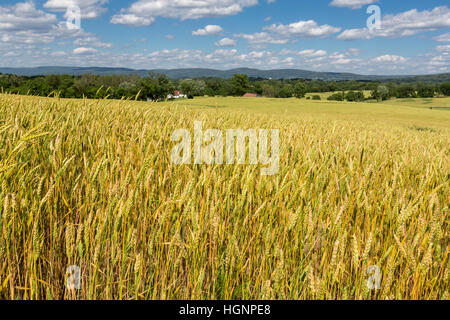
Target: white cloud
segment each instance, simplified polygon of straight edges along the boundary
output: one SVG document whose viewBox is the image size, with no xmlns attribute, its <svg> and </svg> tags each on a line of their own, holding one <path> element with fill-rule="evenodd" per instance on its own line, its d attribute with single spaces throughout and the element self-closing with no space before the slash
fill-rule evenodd
<svg viewBox="0 0 450 320">
<path fill-rule="evenodd" d="M 402 63 L 407 61 L 407 59 L 401 56 L 387 54 L 387 55 L 380 56 L 373 59 L 374 62 L 389 63 Z"/>
<path fill-rule="evenodd" d="M 63 51 L 54 51 L 56 52 L 52 52 L 50 55 L 54 57 L 58 57 L 65 56 L 67 53 Z"/>
<path fill-rule="evenodd" d="M 144 26 L 148 26 L 154 23 L 155 19 L 152 17 L 145 17 L 134 14 L 120 14 L 118 15 L 114 15 L 111 20 L 110 22 L 113 24 L 120 24 L 133 26 L 138 27 Z"/>
<path fill-rule="evenodd" d="M 90 55 L 95 54 L 99 51 L 93 48 L 80 47 L 75 49 L 74 48 L 73 53 L 76 55 Z"/>
<path fill-rule="evenodd" d="M 353 61 L 352 59 L 342 58 L 341 59 L 337 59 L 334 61 L 332 62 L 335 64 L 343 65 L 352 63 Z"/>
<path fill-rule="evenodd" d="M 206 68 L 225 69 L 244 67 L 264 69 L 289 68 L 328 72 L 349 72 L 361 74 L 421 74 L 450 72 L 450 56 L 447 52 L 434 50 L 425 55 L 413 57 L 405 57 L 391 53 L 385 55 L 372 57 L 353 57 L 348 50 L 323 55 L 320 49 L 307 49 L 299 51 L 279 50 L 255 50 L 248 52 L 242 52 L 234 48 L 229 49 L 221 48 L 211 52 L 199 50 L 186 50 L 180 49 L 162 50 L 151 52 L 129 53 L 122 53 L 90 47 L 81 47 L 71 51 L 55 51 L 40 49 L 29 46 L 0 42 L 0 56 L 12 52 L 19 52 L 21 56 L 13 57 L 2 57 L 2 64 L 8 66 L 30 66 L 49 65 L 125 67 L 138 69 L 183 68 L 193 68 L 201 66 Z"/>
<path fill-rule="evenodd" d="M 259 32 L 261 33 L 247 34 L 238 34 L 234 35 L 234 37 L 241 38 L 247 40 L 250 44 L 255 45 L 279 44 L 285 44 L 289 43 L 289 39 L 282 39 L 266 32 Z"/>
<path fill-rule="evenodd" d="M 347 7 L 353 9 L 359 9 L 366 5 L 371 4 L 378 1 L 379 0 L 333 0 L 330 5 L 332 6 L 339 7 Z"/>
<path fill-rule="evenodd" d="M 237 41 L 233 39 L 228 38 L 224 38 L 214 44 L 219 47 L 233 47 L 237 45 Z"/>
<path fill-rule="evenodd" d="M 419 11 L 416 9 L 411 10 L 395 15 L 383 15 L 381 29 L 379 30 L 370 30 L 366 28 L 360 29 L 348 29 L 341 33 L 337 38 L 343 40 L 370 39 L 377 37 L 393 37 L 391 38 L 410 36 L 423 32 L 436 30 L 450 27 L 450 9 L 446 6 L 439 6 L 430 11 Z"/>
<path fill-rule="evenodd" d="M 438 51 L 447 53 L 450 52 L 450 45 L 444 45 L 436 47 L 437 52 Z"/>
<path fill-rule="evenodd" d="M 298 54 L 303 56 L 311 58 L 314 57 L 322 57 L 328 54 L 327 53 L 327 52 L 323 50 L 318 50 L 308 49 L 306 50 L 305 50 L 298 52 Z"/>
<path fill-rule="evenodd" d="M 433 40 L 440 42 L 450 42 L 450 33 L 444 33 L 446 34 L 442 34 L 433 38 Z"/>
<path fill-rule="evenodd" d="M 74 5 L 79 6 L 81 10 L 81 14 L 83 19 L 91 19 L 96 18 L 106 11 L 106 8 L 103 7 L 104 4 L 108 3 L 108 0 L 49 0 L 44 4 L 44 8 L 55 11 L 60 12 L 66 11 L 69 7 Z"/>
<path fill-rule="evenodd" d="M 259 46 L 271 44 L 286 44 L 291 42 L 295 42 L 294 39 L 324 38 L 340 31 L 342 29 L 326 25 L 320 25 L 312 19 L 307 21 L 300 21 L 292 23 L 288 25 L 278 24 L 273 24 L 262 29 L 266 31 L 250 34 L 245 34 L 243 33 L 234 35 L 235 37 L 244 39 L 254 46 Z"/>
<path fill-rule="evenodd" d="M 11 6 L 0 6 L 0 40 L 4 42 L 28 44 L 43 43 L 50 43 L 59 39 L 68 39 L 78 37 L 82 37 L 86 35 L 83 30 L 74 30 L 68 29 L 66 23 L 58 21 L 57 16 L 37 9 L 33 1 L 28 1 L 15 4 Z"/>
<path fill-rule="evenodd" d="M 86 36 L 88 37 L 76 39 L 74 42 L 75 45 L 80 46 L 90 46 L 107 49 L 112 47 L 114 46 L 110 43 L 103 42 L 98 38 L 94 36 Z"/>
<path fill-rule="evenodd" d="M 204 36 L 221 34 L 224 31 L 223 28 L 217 25 L 208 25 L 202 29 L 198 29 L 198 30 L 192 32 L 192 35 L 197 36 Z"/>
<path fill-rule="evenodd" d="M 5 57 L 16 57 L 20 55 L 18 52 L 17 52 L 12 51 L 8 52 L 2 55 Z"/>
<path fill-rule="evenodd" d="M 359 56 L 361 52 L 360 49 L 356 48 L 352 48 L 348 49 L 348 54 L 352 56 Z"/>
<path fill-rule="evenodd" d="M 53 25 L 57 23 L 57 19 L 55 15 L 47 13 L 41 10 L 37 10 L 33 1 L 18 3 L 12 6 L 0 7 L 0 31 L 5 32 L 12 32 L 33 30 L 37 33 L 42 33 L 50 31 Z"/>
<path fill-rule="evenodd" d="M 300 21 L 286 25 L 280 24 L 278 25 L 274 24 L 270 26 L 264 28 L 264 30 L 272 32 L 288 38 L 323 38 L 331 35 L 340 31 L 341 31 L 341 28 L 335 27 L 328 25 L 318 25 L 318 23 L 313 20 L 309 20 L 307 21 Z"/>
<path fill-rule="evenodd" d="M 139 53 L 114 52 L 108 49 L 112 47 L 112 43 L 104 42 L 96 35 L 80 30 L 68 30 L 65 21 L 59 21 L 57 15 L 46 11 L 64 12 L 62 5 L 65 1 L 48 0 L 20 2 L 10 5 L 0 5 L 0 47 L 1 65 L 10 66 L 53 65 L 102 66 L 130 67 L 139 69 L 193 67 L 207 67 L 225 69 L 237 67 L 278 68 L 290 67 L 318 71 L 353 72 L 366 74 L 375 73 L 384 74 L 433 73 L 450 71 L 450 46 L 445 42 L 450 42 L 450 33 L 442 34 L 433 38 L 442 43 L 426 55 L 414 57 L 399 56 L 394 51 L 382 56 L 361 57 L 359 49 L 353 48 L 328 54 L 324 49 L 307 47 L 295 50 L 270 51 L 264 47 L 269 45 L 295 43 L 298 39 L 325 38 L 339 32 L 340 28 L 328 25 L 320 25 L 314 20 L 296 22 L 289 24 L 273 24 L 264 28 L 261 32 L 250 34 L 243 33 L 226 38 L 220 37 L 215 44 L 218 48 L 214 51 L 172 49 L 155 51 L 150 53 L 145 49 Z M 238 13 L 246 7 L 256 4 L 258 0 L 225 0 L 221 1 L 197 0 L 156 0 L 148 1 L 138 0 L 128 9 L 119 13 L 111 19 L 116 23 L 139 26 L 151 25 L 157 17 L 169 17 L 183 20 L 209 16 L 221 16 Z M 379 36 L 391 37 L 408 35 L 426 31 L 442 29 L 450 26 L 450 11 L 446 5 L 426 11 L 411 10 L 400 14 L 384 16 L 383 29 L 375 34 L 368 34 L 366 29 L 346 30 L 347 35 L 353 33 L 353 37 L 369 38 Z M 98 16 L 104 10 L 102 5 L 108 1 L 92 1 L 78 1 L 84 9 L 93 6 L 97 9 L 90 17 Z M 221 26 L 207 26 L 194 32 L 199 35 L 213 35 L 223 33 Z M 245 39 L 250 45 L 250 52 L 234 49 L 237 44 L 236 39 Z M 56 42 L 61 46 L 53 52 L 48 44 L 45 49 L 39 45 Z M 143 5 L 146 4 L 161 5 L 153 11 Z M 45 3 L 47 9 L 38 9 L 34 3 Z M 134 12 L 130 9 L 137 4 L 144 6 Z"/>
<path fill-rule="evenodd" d="M 262 29 L 265 31 L 251 34 L 235 34 L 233 37 L 245 39 L 252 47 L 261 49 L 269 45 L 277 44 L 280 45 L 297 42 L 297 39 L 324 38 L 340 31 L 342 29 L 326 25 L 318 25 L 318 23 L 313 20 L 309 20 L 307 21 L 299 21 L 288 25 L 278 24 L 273 24 Z"/>
<path fill-rule="evenodd" d="M 448 54 L 444 54 L 432 57 L 427 63 L 429 68 L 439 68 L 437 69 L 441 71 L 445 70 L 448 72 L 450 68 L 449 69 L 450 61 L 450 54 L 446 53 Z"/>
<path fill-rule="evenodd" d="M 113 16 L 111 23 L 115 23 L 128 24 L 126 19 L 121 18 L 130 14 L 134 19 L 127 19 L 133 21 L 138 17 L 147 21 L 152 21 L 157 17 L 173 18 L 182 20 L 193 19 L 198 19 L 208 17 L 217 17 L 233 15 L 242 12 L 244 8 L 253 6 L 258 4 L 258 0 L 223 0 L 219 1 L 215 0 L 138 0 L 131 5 L 128 9 L 122 9 L 121 13 Z M 138 26 L 135 22 L 130 25 Z M 140 24 L 144 26 L 149 24 Z"/>
</svg>

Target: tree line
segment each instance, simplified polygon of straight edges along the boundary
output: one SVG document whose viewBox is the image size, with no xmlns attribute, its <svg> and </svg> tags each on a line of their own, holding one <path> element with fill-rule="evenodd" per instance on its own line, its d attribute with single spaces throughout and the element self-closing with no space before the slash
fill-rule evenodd
<svg viewBox="0 0 450 320">
<path fill-rule="evenodd" d="M 232 79 L 212 78 L 186 79 L 182 80 L 168 78 L 164 75 L 151 74 L 147 77 L 142 77 L 135 75 L 107 75 L 103 76 L 87 74 L 81 76 L 55 75 L 28 77 L 13 75 L 0 75 L 0 89 L 4 92 L 19 94 L 41 96 L 48 96 L 57 95 L 63 98 L 96 98 L 149 100 L 156 101 L 166 100 L 169 94 L 179 90 L 190 98 L 198 96 L 241 96 L 247 93 L 254 93 L 264 97 L 277 98 L 303 98 L 308 93 L 337 92 L 329 97 L 328 100 L 345 101 L 361 101 L 370 99 L 380 101 L 392 98 L 413 98 L 417 97 L 428 98 L 439 96 L 450 96 L 450 83 L 432 84 L 426 83 L 384 83 L 376 81 L 333 81 L 290 79 L 282 80 L 250 78 L 243 74 L 236 74 Z M 363 91 L 371 91 L 370 98 L 364 96 Z M 321 99 L 318 94 L 313 99 Z"/>
</svg>

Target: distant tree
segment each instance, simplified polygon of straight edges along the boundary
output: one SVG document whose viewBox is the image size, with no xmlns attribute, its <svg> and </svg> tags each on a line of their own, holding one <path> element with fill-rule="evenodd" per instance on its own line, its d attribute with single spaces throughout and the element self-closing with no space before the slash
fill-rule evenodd
<svg viewBox="0 0 450 320">
<path fill-rule="evenodd" d="M 442 83 L 439 87 L 439 89 L 440 93 L 444 95 L 445 96 L 450 96 L 450 83 Z"/>
<path fill-rule="evenodd" d="M 292 85 L 288 84 L 283 86 L 282 87 L 279 92 L 278 95 L 279 98 L 292 98 L 293 96 L 294 91 Z"/>
<path fill-rule="evenodd" d="M 396 96 L 398 98 L 415 98 L 416 96 L 416 92 L 414 88 L 411 84 L 403 84 L 399 86 L 398 85 Z"/>
<path fill-rule="evenodd" d="M 394 80 L 390 82 L 380 81 L 332 81 L 288 79 L 281 80 L 257 78 L 249 78 L 244 75 L 235 75 L 232 79 L 214 78 L 194 78 L 190 80 L 172 80 L 164 76 L 150 75 L 144 78 L 138 75 L 99 75 L 87 74 L 80 76 L 62 75 L 36 76 L 30 77 L 2 74 L 0 78 L 0 90 L 13 93 L 46 96 L 55 93 L 64 98 L 107 98 L 111 99 L 132 98 L 159 100 L 165 100 L 168 94 L 172 93 L 175 87 L 179 89 L 189 96 L 221 96 L 242 95 L 247 92 L 256 93 L 267 97 L 286 98 L 293 96 L 301 98 L 305 96 L 307 92 L 342 92 L 330 98 L 342 101 L 342 97 L 351 101 L 359 101 L 364 99 L 361 90 L 371 90 L 373 99 L 384 100 L 394 97 L 432 97 L 437 93 L 441 95 L 450 96 L 450 85 L 448 76 L 440 75 L 433 77 L 420 77 Z M 419 80 L 426 84 L 417 84 Z M 137 95 L 140 90 L 141 94 Z"/>
<path fill-rule="evenodd" d="M 398 87 L 397 85 L 393 83 L 390 83 L 385 86 L 388 88 L 388 98 L 385 100 L 392 98 L 392 97 L 396 97 L 396 95 Z"/>
<path fill-rule="evenodd" d="M 173 85 L 171 81 L 164 75 L 160 75 L 156 76 L 150 75 L 150 77 L 142 79 L 139 83 L 139 89 L 141 92 L 141 97 L 144 99 L 149 99 L 153 101 L 159 101 L 166 100 L 168 95 L 173 91 Z"/>
<path fill-rule="evenodd" d="M 50 87 L 54 90 L 58 90 L 60 88 L 61 82 L 61 77 L 58 75 L 49 75 L 45 77 L 45 80 Z"/>
<path fill-rule="evenodd" d="M 167 96 L 174 90 L 173 85 L 173 83 L 164 75 L 159 75 L 157 78 L 157 83 L 158 83 L 156 96 L 157 94 L 157 100 L 163 100 L 167 99 Z"/>
<path fill-rule="evenodd" d="M 336 91 L 337 87 L 337 84 L 334 82 L 330 82 L 328 85 L 328 90 L 326 91 L 332 92 Z"/>
<path fill-rule="evenodd" d="M 371 98 L 376 100 L 381 101 L 388 100 L 391 96 L 390 97 L 390 92 L 388 87 L 383 85 L 381 85 L 371 92 Z"/>
<path fill-rule="evenodd" d="M 436 89 L 434 85 L 432 85 L 418 84 L 417 89 L 417 96 L 423 98 L 433 98 L 435 95 Z"/>
<path fill-rule="evenodd" d="M 180 86 L 182 93 L 187 95 L 188 96 L 203 96 L 205 95 L 206 87 L 206 83 L 202 80 L 195 80 L 187 79 L 189 80 L 185 80 L 181 81 Z"/>
<path fill-rule="evenodd" d="M 182 92 L 188 96 L 194 96 L 195 90 L 194 85 L 194 81 L 192 80 L 183 80 L 180 84 L 180 88 Z"/>
<path fill-rule="evenodd" d="M 337 93 L 335 94 L 334 94 L 328 97 L 327 100 L 332 101 L 344 101 L 345 98 L 345 94 L 343 93 Z"/>
<path fill-rule="evenodd" d="M 276 87 L 272 85 L 268 84 L 264 84 L 262 90 L 262 95 L 265 97 L 273 98 L 277 96 L 278 96 L 278 91 L 280 90 Z"/>
<path fill-rule="evenodd" d="M 345 99 L 350 102 L 357 102 L 364 101 L 364 97 L 365 99 L 363 92 L 359 91 L 355 92 L 356 91 L 350 91 L 345 95 Z"/>
<path fill-rule="evenodd" d="M 296 98 L 304 98 L 307 92 L 307 88 L 305 84 L 302 82 L 300 81 L 296 83 L 293 90 L 293 93 Z"/>
<path fill-rule="evenodd" d="M 317 101 L 321 100 L 321 97 L 318 95 L 313 95 L 312 98 L 312 100 L 317 100 Z"/>
<path fill-rule="evenodd" d="M 357 93 L 356 91 L 356 101 L 359 102 L 363 101 L 365 100 L 365 96 L 363 92 L 362 91 L 358 91 Z"/>
<path fill-rule="evenodd" d="M 35 78 L 28 83 L 21 91 L 21 93 L 27 94 L 28 93 L 32 95 L 41 96 L 48 96 L 52 91 L 52 87 L 50 87 L 45 81 L 44 82 L 42 77 L 37 77 L 39 78 Z"/>
<path fill-rule="evenodd" d="M 255 93 L 259 95 L 263 95 L 263 87 L 261 82 L 255 82 L 252 87 L 251 90 Z"/>
<path fill-rule="evenodd" d="M 247 75 L 243 74 L 235 74 L 231 80 L 232 90 L 233 88 L 233 94 L 236 96 L 241 96 L 248 92 L 250 87 L 250 83 Z"/>
</svg>

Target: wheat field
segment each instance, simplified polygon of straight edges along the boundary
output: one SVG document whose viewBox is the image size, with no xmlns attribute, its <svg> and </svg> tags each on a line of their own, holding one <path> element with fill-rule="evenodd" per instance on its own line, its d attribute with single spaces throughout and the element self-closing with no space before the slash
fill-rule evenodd
<svg viewBox="0 0 450 320">
<path fill-rule="evenodd" d="M 0 299 L 357 299 L 449 299 L 450 111 L 431 110 L 419 101 L 376 104 L 323 102 L 289 99 L 198 98 L 192 101 L 159 103 L 104 100 L 70 100 L 0 94 Z M 173 165 L 170 160 L 172 131 L 179 128 L 193 128 L 193 121 L 203 121 L 204 127 L 224 130 L 230 128 L 280 128 L 280 172 L 273 176 L 261 176 L 259 165 Z M 81 290 L 67 288 L 68 266 L 80 266 Z M 380 271 L 380 287 L 373 289 L 368 286 L 373 265 Z M 450 105 L 448 99 L 434 99 L 433 105 Z"/>
</svg>

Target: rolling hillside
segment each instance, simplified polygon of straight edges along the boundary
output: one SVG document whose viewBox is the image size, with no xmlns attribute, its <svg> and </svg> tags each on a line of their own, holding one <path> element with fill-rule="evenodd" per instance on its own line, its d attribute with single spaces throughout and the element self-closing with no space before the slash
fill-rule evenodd
<svg viewBox="0 0 450 320">
<path fill-rule="evenodd" d="M 242 68 L 227 70 L 203 69 L 199 68 L 185 69 L 167 69 L 139 70 L 124 68 L 83 67 L 82 67 L 65 67 L 51 66 L 47 67 L 25 68 L 0 68 L 0 73 L 7 74 L 14 74 L 24 76 L 34 76 L 56 74 L 83 75 L 83 74 L 110 75 L 114 74 L 119 75 L 128 75 L 135 74 L 146 77 L 149 73 L 164 74 L 173 79 L 182 79 L 207 77 L 230 78 L 237 73 L 242 73 L 254 78 L 277 79 L 306 79 L 332 81 L 344 81 L 348 80 L 369 81 L 377 80 L 384 81 L 390 80 L 399 81 L 397 80 L 416 82 L 443 82 L 450 81 L 450 73 L 435 75 L 411 76 L 381 76 L 361 75 L 349 73 L 318 72 L 294 69 L 258 70 L 259 69 Z"/>
</svg>

